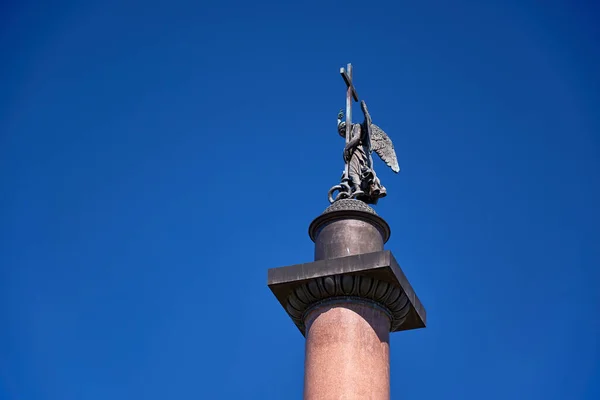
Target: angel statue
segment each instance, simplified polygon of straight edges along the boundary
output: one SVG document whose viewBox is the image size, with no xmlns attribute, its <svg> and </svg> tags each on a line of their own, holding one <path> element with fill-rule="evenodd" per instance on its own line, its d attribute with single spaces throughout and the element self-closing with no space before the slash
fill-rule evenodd
<svg viewBox="0 0 600 400">
<path fill-rule="evenodd" d="M 345 163 L 345 170 L 340 184 L 331 188 L 328 195 L 330 203 L 343 198 L 351 198 L 363 201 L 368 204 L 376 204 L 379 199 L 387 195 L 386 188 L 382 185 L 373 168 L 372 150 L 376 152 L 383 161 L 397 174 L 400 170 L 392 141 L 384 131 L 376 125 L 372 121 L 365 102 L 361 100 L 361 106 L 364 116 L 363 124 L 352 124 L 351 135 L 344 149 L 343 155 Z M 338 115 L 338 132 L 342 137 L 346 137 L 346 124 L 343 120 L 343 110 Z M 336 191 L 337 195 L 333 196 Z"/>
</svg>

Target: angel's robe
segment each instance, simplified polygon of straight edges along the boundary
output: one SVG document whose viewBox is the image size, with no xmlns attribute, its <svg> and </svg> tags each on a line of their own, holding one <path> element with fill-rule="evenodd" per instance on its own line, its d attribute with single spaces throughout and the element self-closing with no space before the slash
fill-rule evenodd
<svg viewBox="0 0 600 400">
<path fill-rule="evenodd" d="M 369 149 L 365 144 L 368 139 L 361 131 L 364 129 L 358 123 L 353 127 L 354 135 L 362 135 L 360 143 L 355 147 L 349 162 L 349 176 L 355 188 L 364 191 L 368 197 L 374 196 L 375 197 L 385 196 L 385 189 L 376 177 L 371 164 L 372 160 L 369 153 Z"/>
</svg>

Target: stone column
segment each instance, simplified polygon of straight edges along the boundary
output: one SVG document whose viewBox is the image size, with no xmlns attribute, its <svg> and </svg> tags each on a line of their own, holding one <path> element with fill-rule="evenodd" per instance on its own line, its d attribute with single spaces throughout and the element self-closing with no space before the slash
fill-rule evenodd
<svg viewBox="0 0 600 400">
<path fill-rule="evenodd" d="M 304 399 L 389 399 L 390 388 L 389 353 L 389 341 L 390 319 L 386 312 L 376 305 L 368 302 L 351 300 L 330 301 L 316 307 L 305 316 L 306 334 Z"/>
<path fill-rule="evenodd" d="M 388 400 L 390 395 L 389 332 L 425 327 L 425 311 L 392 254 L 382 248 L 390 235 L 390 226 L 370 207 L 359 200 L 338 200 L 311 223 L 309 234 L 315 245 L 315 262 L 269 270 L 268 285 L 306 339 L 304 398 L 308 400 L 317 399 L 359 399 Z"/>
</svg>

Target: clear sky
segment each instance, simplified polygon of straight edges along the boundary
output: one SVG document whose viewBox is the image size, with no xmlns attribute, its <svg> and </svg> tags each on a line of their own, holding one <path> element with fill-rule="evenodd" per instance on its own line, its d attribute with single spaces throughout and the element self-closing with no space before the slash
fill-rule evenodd
<svg viewBox="0 0 600 400">
<path fill-rule="evenodd" d="M 385 129 L 394 141 L 402 171 L 396 176 L 377 160 L 377 170 L 390 195 L 375 208 L 393 227 L 387 248 L 392 250 L 428 311 L 428 329 L 391 335 L 391 397 L 398 399 L 600 399 L 600 181 L 600 7 L 592 1 L 271 1 L 80 1 L 3 2 L 0 16 L 0 400 L 187 399 L 300 399 L 302 395 L 304 340 L 266 285 L 266 269 L 313 260 L 307 226 L 327 205 L 326 193 L 341 174 L 343 140 L 336 134 L 336 116 L 346 97 L 338 68 L 352 61 L 358 94 L 366 100 L 375 123 Z"/>
</svg>

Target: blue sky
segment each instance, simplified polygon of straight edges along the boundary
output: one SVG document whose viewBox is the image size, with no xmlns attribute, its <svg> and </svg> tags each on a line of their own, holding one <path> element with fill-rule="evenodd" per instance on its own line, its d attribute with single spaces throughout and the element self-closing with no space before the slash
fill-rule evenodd
<svg viewBox="0 0 600 400">
<path fill-rule="evenodd" d="M 391 382 L 393 399 L 600 399 L 600 245 L 600 96 L 599 7 L 590 1 L 307 1 L 303 2 L 91 1 L 4 2 L 0 15 L 0 172 L 0 399 L 300 399 L 302 395 L 304 340 L 266 286 L 266 269 L 312 260 L 312 243 L 306 234 L 309 223 L 327 206 L 326 191 L 340 179 L 342 142 L 335 130 L 336 113 L 344 104 L 344 84 L 337 70 L 352 61 L 358 93 L 365 100 L 374 119 L 393 139 L 402 171 L 397 177 L 379 161 L 376 168 L 389 194 L 376 208 L 393 228 L 387 248 L 393 251 L 428 311 L 428 329 L 391 335 Z"/>
</svg>

